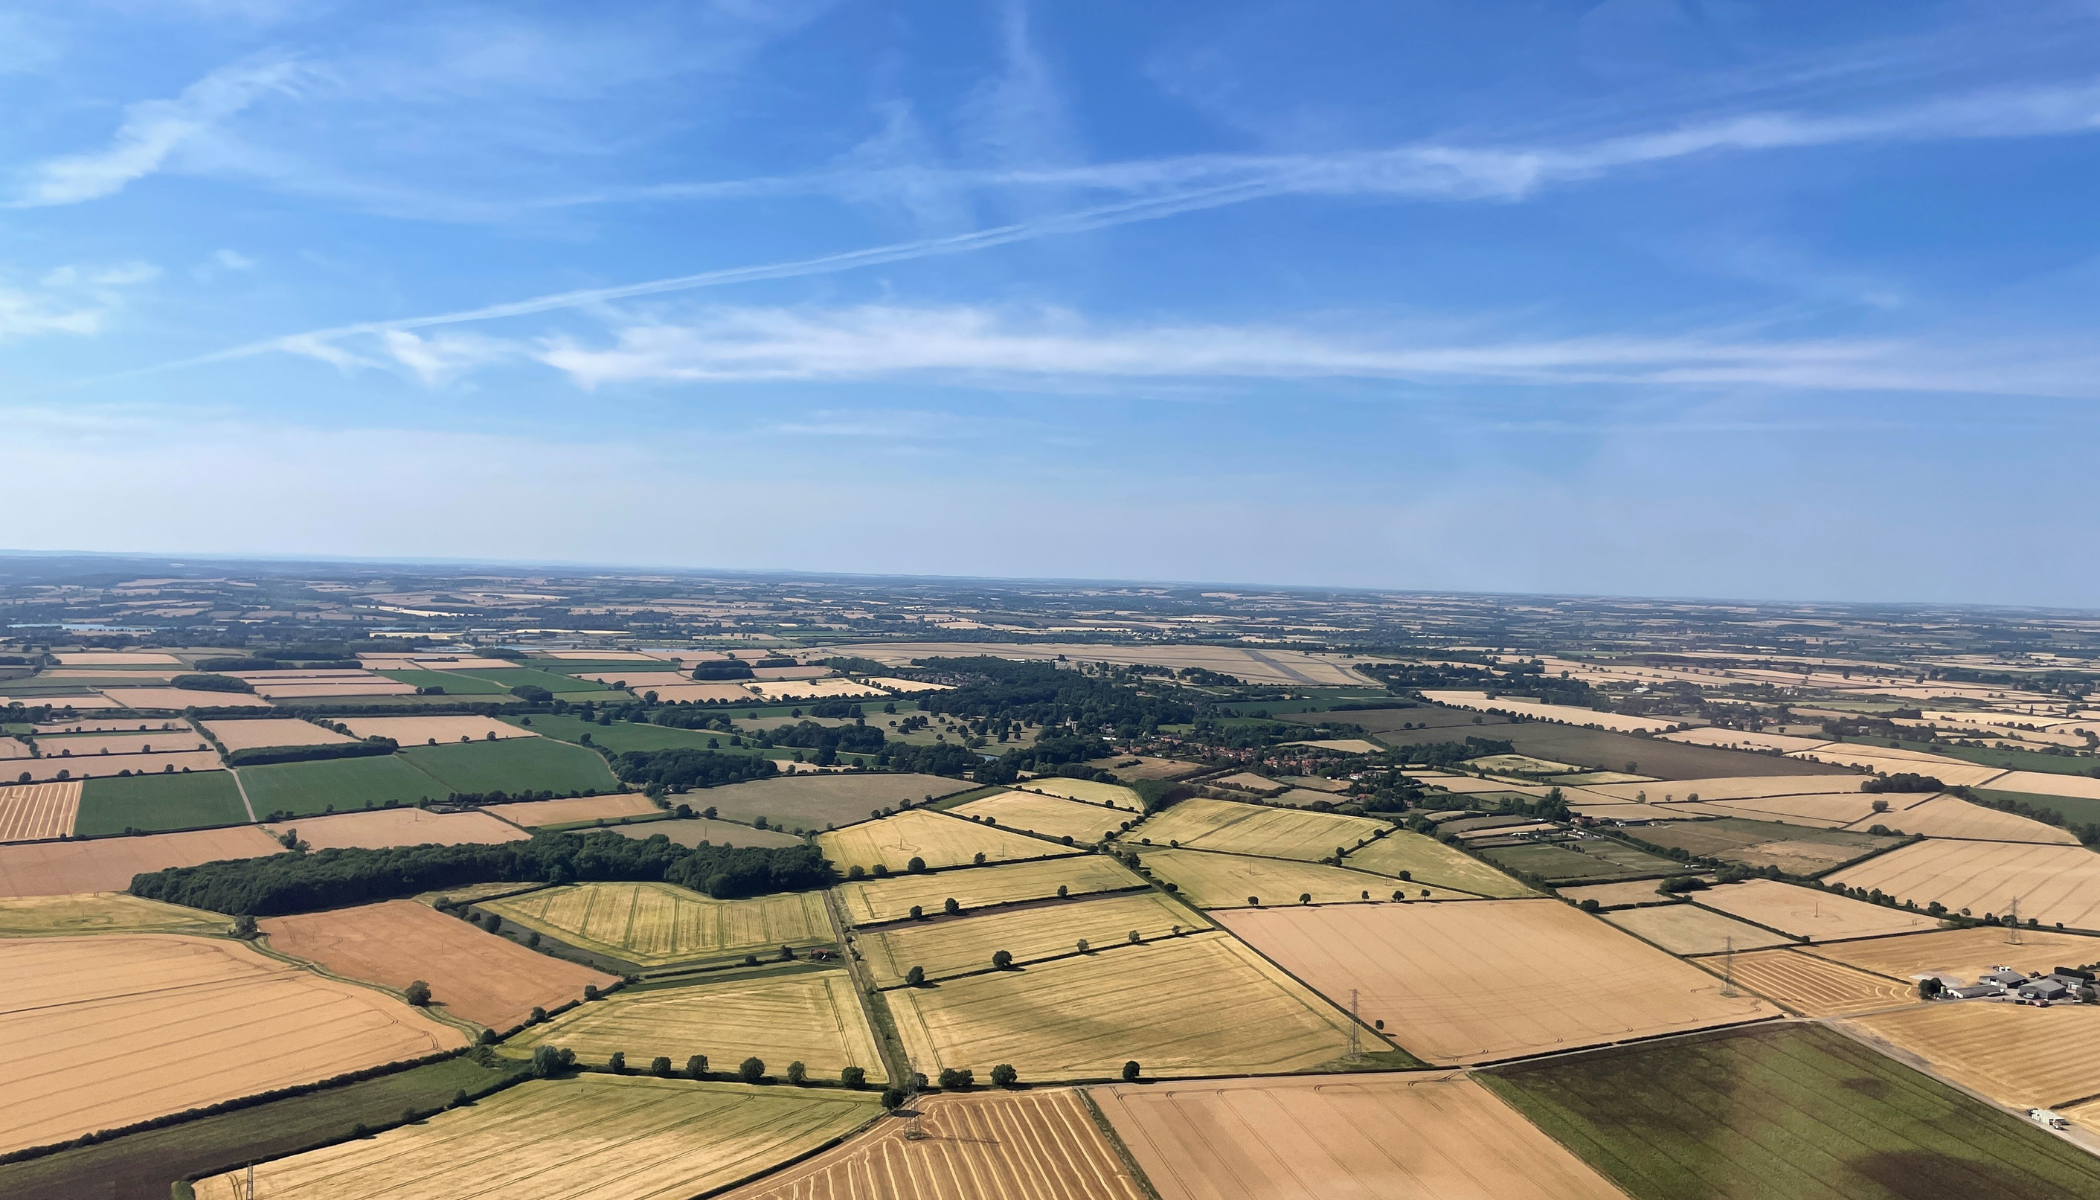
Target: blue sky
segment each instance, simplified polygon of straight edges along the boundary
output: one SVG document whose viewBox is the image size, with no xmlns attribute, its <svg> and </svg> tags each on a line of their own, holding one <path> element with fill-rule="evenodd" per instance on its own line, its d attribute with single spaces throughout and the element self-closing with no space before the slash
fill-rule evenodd
<svg viewBox="0 0 2100 1200">
<path fill-rule="evenodd" d="M 1739 597 L 2100 604 L 2095 349 L 2100 10 L 2080 4 L 1533 3 L 900 5 L 759 0 L 650 4 L 354 5 L 278 0 L 68 0 L 0 11 L 0 484 L 13 548 L 384 556 Z"/>
</svg>

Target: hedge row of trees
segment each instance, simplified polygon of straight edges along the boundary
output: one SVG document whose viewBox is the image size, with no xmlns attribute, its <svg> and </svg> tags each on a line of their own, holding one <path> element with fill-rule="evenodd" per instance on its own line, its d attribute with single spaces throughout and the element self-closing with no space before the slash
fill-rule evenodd
<svg viewBox="0 0 2100 1200">
<path fill-rule="evenodd" d="M 915 666 L 957 686 L 952 690 L 916 696 L 920 709 L 972 719 L 1018 721 L 1041 726 L 1071 724 L 1081 729 L 1094 730 L 1107 726 L 1131 730 L 1134 735 L 1149 735 L 1161 724 L 1187 723 L 1195 718 L 1194 706 L 1174 693 L 1142 690 L 1111 676 L 1089 675 L 1043 662 L 1013 661 L 990 657 L 926 659 Z"/>
<path fill-rule="evenodd" d="M 297 746 L 258 747 L 233 751 L 226 755 L 227 764 L 234 767 L 389 755 L 399 748 L 393 739 L 375 738 L 351 743 L 331 743 Z"/>
<path fill-rule="evenodd" d="M 544 833 L 522 842 L 380 849 L 335 849 L 203 864 L 135 875 L 130 890 L 136 896 L 229 914 L 267 916 L 336 908 L 486 882 L 664 881 L 724 899 L 825 886 L 832 876 L 814 846 L 773 848 L 701 846 L 689 849 L 656 837 L 638 841 L 610 831 L 583 835 Z"/>
<path fill-rule="evenodd" d="M 770 777 L 778 773 L 778 767 L 772 760 L 755 754 L 725 753 L 686 747 L 647 751 L 626 751 L 610 759 L 613 772 L 625 783 L 647 787 L 654 785 L 669 790 L 681 790 L 697 787 L 703 788 Z"/>
</svg>

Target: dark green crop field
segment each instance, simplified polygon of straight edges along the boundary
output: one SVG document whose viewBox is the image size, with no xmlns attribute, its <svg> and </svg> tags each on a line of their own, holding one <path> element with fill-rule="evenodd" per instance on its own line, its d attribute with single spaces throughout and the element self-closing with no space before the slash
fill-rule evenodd
<svg viewBox="0 0 2100 1200">
<path fill-rule="evenodd" d="M 541 791 L 565 792 L 610 792 L 619 787 L 603 758 L 593 750 L 544 737 L 404 749 L 398 756 L 437 781 L 434 797 L 454 792 L 469 793 Z"/>
<path fill-rule="evenodd" d="M 1933 1080 L 1820 1025 L 1786 1023 L 1495 1067 L 1475 1076 L 1638 1200 L 1945 1200 L 1956 1197 L 2032 1200 L 2100 1197 L 2100 1159 L 2053 1135 Z"/>
<path fill-rule="evenodd" d="M 75 829 L 78 836 L 97 836 L 122 833 L 127 827 L 156 832 L 243 823 L 249 819 L 232 775 L 224 770 L 160 773 L 120 777 L 95 777 L 84 782 Z"/>
</svg>

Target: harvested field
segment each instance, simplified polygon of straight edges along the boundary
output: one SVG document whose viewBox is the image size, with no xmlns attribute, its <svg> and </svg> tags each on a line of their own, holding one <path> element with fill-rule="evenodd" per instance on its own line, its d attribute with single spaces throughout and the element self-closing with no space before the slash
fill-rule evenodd
<svg viewBox="0 0 2100 1200">
<path fill-rule="evenodd" d="M 921 1138 L 906 1137 L 914 1126 L 901 1120 L 886 1121 L 822 1155 L 729 1194 L 729 1200 L 1145 1200 L 1145 1193 L 1100 1131 L 1078 1091 L 1059 1090 L 928 1097 L 915 1105 Z"/>
<path fill-rule="evenodd" d="M 1354 738 L 1291 742 L 1285 745 L 1302 746 L 1347 754 L 1372 754 L 1383 753 L 1388 747 L 1363 739 Z"/>
<path fill-rule="evenodd" d="M 1354 671 L 1350 657 L 1272 648 L 1182 645 L 1133 645 L 1086 643 L 1039 643 L 1025 644 L 929 642 L 911 643 L 886 642 L 835 647 L 836 654 L 861 657 L 900 667 L 920 658 L 993 656 L 1017 660 L 1054 661 L 1061 657 L 1076 661 L 1129 665 L 1148 664 L 1178 669 L 1197 667 L 1236 677 L 1250 684 L 1295 687 L 1355 687 L 1379 685 Z"/>
<path fill-rule="evenodd" d="M 871 1095 L 589 1074 L 570 1079 L 528 1081 L 465 1107 L 380 1134 L 257 1166 L 257 1194 L 279 1200 L 481 1200 L 490 1197 L 591 1197 L 595 1200 L 682 1200 L 728 1186 L 825 1145 L 881 1114 Z M 231 1173 L 198 1181 L 197 1200 L 245 1200 L 245 1176 Z"/>
<path fill-rule="evenodd" d="M 1174 843 L 1212 851 L 1312 861 L 1335 855 L 1337 847 L 1352 849 L 1393 827 L 1384 822 L 1365 818 L 1204 799 L 1189 799 L 1153 816 L 1121 838 L 1126 844 L 1148 837 L 1154 845 Z"/>
<path fill-rule="evenodd" d="M 272 960 L 235 941 L 173 936 L 111 934 L 80 938 L 42 938 L 0 942 L 0 970 L 12 982 L 0 1029 L 14 1050 L 13 1082 L 0 1103 L 0 1153 L 56 1141 L 214 1102 L 464 1046 L 466 1037 L 377 992 Z"/>
<path fill-rule="evenodd" d="M 1843 743 L 1829 743 L 1812 751 L 1798 752 L 1790 757 L 1857 767 L 1884 774 L 1913 773 L 1932 776 L 1951 786 L 1980 786 L 2006 773 L 2003 768 L 1978 765 L 1938 755 L 1911 755 L 1897 749 L 1886 749 Z"/>
<path fill-rule="evenodd" d="M 1485 847 L 1478 851 L 1487 859 L 1510 870 L 1536 875 L 1552 884 L 1594 882 L 1645 877 L 1656 878 L 1683 873 L 1683 864 L 1604 839 L 1590 838 L 1572 841 L 1507 846 Z"/>
<path fill-rule="evenodd" d="M 480 812 L 435 813 L 412 807 L 396 807 L 310 818 L 264 826 L 272 835 L 295 829 L 299 840 L 318 850 L 359 847 L 380 848 L 434 844 L 497 843 L 526 840 L 530 835 L 516 827 Z"/>
<path fill-rule="evenodd" d="M 1806 751 L 1828 743 L 1828 738 L 1794 736 L 1716 727 L 1706 727 L 1660 734 L 1659 738 L 1683 743 L 1743 750 L 1776 750 L 1781 752 Z"/>
<path fill-rule="evenodd" d="M 2050 772 L 2015 770 L 1999 775 L 1990 781 L 1989 786 L 1997 790 L 2091 800 L 2100 800 L 2100 779 Z M 1942 780 L 1951 784 L 1956 782 L 1942 775 Z"/>
<path fill-rule="evenodd" d="M 1542 702 L 1527 697 L 1505 696 L 1490 698 L 1486 692 L 1426 690 L 1421 695 L 1432 703 L 1474 711 L 1524 715 L 1538 720 L 1631 733 L 1664 731 L 1684 722 L 1680 718 L 1633 716 Z"/>
<path fill-rule="evenodd" d="M 662 812 L 647 796 L 636 793 L 486 805 L 480 811 L 528 828 L 600 820 L 615 820 L 624 816 L 656 815 Z"/>
<path fill-rule="evenodd" d="M 334 975 L 374 983 L 399 993 L 417 978 L 430 984 L 433 1007 L 499 1032 L 523 1024 L 534 1006 L 552 1009 L 580 998 L 586 983 L 604 989 L 618 982 L 617 978 L 535 952 L 414 901 L 396 900 L 372 905 L 260 920 L 271 950 L 315 963 Z"/>
<path fill-rule="evenodd" d="M 1716 858 L 1755 867 L 1774 865 L 1793 875 L 1816 875 L 1861 856 L 1899 844 L 1900 838 L 1847 831 L 1808 828 L 1737 818 L 1686 821 L 1636 828 L 1630 836 L 1653 845 L 1684 850 L 1695 856 Z"/>
<path fill-rule="evenodd" d="M 799 946 L 828 944 L 834 939 L 821 892 L 789 893 L 751 899 L 719 901 L 671 884 L 592 882 L 545 889 L 481 905 L 521 926 L 587 950 L 646 967 Z"/>
<path fill-rule="evenodd" d="M 246 823 L 250 818 L 232 774 L 222 770 L 191 773 L 95 778 L 84 782 L 73 833 L 85 837 L 105 836 L 133 830 L 165 831 L 203 828 Z"/>
<path fill-rule="evenodd" d="M 1847 1019 L 1845 1025 L 1930 1064 L 1934 1072 L 2014 1108 L 2047 1107 L 2100 1096 L 2100 1008 L 2084 1005 L 2057 1005 L 2047 1009 L 1986 1001 L 1947 1001 Z"/>
<path fill-rule="evenodd" d="M 68 667 L 183 666 L 182 661 L 171 654 L 147 651 L 83 651 L 61 653 L 55 656 L 61 664 Z"/>
<path fill-rule="evenodd" d="M 1016 789 L 1053 796 L 1057 796 L 1092 805 L 1125 809 L 1132 812 L 1141 811 L 1141 804 L 1136 792 L 1125 786 L 1094 781 L 1046 777 L 1040 777 L 1015 784 Z"/>
<path fill-rule="evenodd" d="M 1099 854 L 1034 862 L 981 867 L 843 883 L 836 890 L 848 919 L 857 924 L 871 924 L 905 918 L 915 904 L 927 912 L 939 912 L 946 898 L 954 897 L 965 910 L 972 910 L 1053 897 L 1059 887 L 1067 887 L 1070 897 L 1142 887 L 1145 882 L 1113 859 Z"/>
<path fill-rule="evenodd" d="M 638 1066 L 665 1055 L 681 1070 L 691 1055 L 706 1054 L 714 1071 L 728 1073 L 747 1057 L 759 1057 L 774 1076 L 783 1076 L 789 1062 L 802 1061 L 814 1079 L 837 1080 L 845 1067 L 860 1066 L 874 1082 L 887 1078 L 851 975 L 843 970 L 769 976 L 621 994 L 578 1006 L 503 1043 L 503 1053 L 528 1056 L 536 1045 L 551 1044 L 574 1050 L 586 1063 L 604 1063 L 617 1051 Z"/>
<path fill-rule="evenodd" d="M 270 699 L 407 694 L 414 693 L 414 686 L 361 670 L 336 671 L 282 671 L 247 673 L 235 676 L 251 684 L 258 695 Z"/>
<path fill-rule="evenodd" d="M 672 704 L 683 703 L 703 703 L 711 701 L 759 702 L 757 697 L 736 683 L 722 682 L 657 683 L 652 681 L 644 690 L 657 692 L 659 702 Z"/>
<path fill-rule="evenodd" d="M 1885 824 L 1906 833 L 1949 839 L 2077 845 L 2077 837 L 2064 829 L 2025 817 L 1971 803 L 1952 795 L 1942 795 L 1899 812 L 1879 814 L 1860 819 L 1855 825 Z"/>
<path fill-rule="evenodd" d="M 10 774 L 30 773 L 34 782 L 114 778 L 152 774 L 216 772 L 225 769 L 217 751 L 207 749 L 202 751 L 79 755 L 71 757 L 48 756 L 30 760 L 12 760 L 5 765 Z"/>
<path fill-rule="evenodd" d="M 1114 809 L 1090 806 L 1074 801 L 1019 792 L 1007 792 L 958 806 L 948 811 L 970 818 L 986 818 L 1003 827 L 1055 838 L 1070 836 L 1079 842 L 1097 842 L 1114 833 L 1127 816 Z"/>
<path fill-rule="evenodd" d="M 890 677 L 874 676 L 868 678 L 867 682 L 886 691 L 904 695 L 912 695 L 941 690 L 954 690 L 954 686 Z"/>
<path fill-rule="evenodd" d="M 1819 1024 L 1790 1023 L 1508 1065 L 1475 1076 L 1558 1142 L 1592 1164 L 1636 1200 L 1851 1200 L 1944 1200 L 1949 1196 L 1986 1195 L 2003 1200 L 2043 1200 L 2100 1195 L 2100 1164 L 2087 1151 L 1881 1055 Z"/>
<path fill-rule="evenodd" d="M 203 722 L 203 727 L 230 752 L 249 749 L 348 743 L 357 740 L 308 721 L 295 718 L 254 718 Z"/>
<path fill-rule="evenodd" d="M 1524 755 L 1511 753 L 1490 755 L 1469 760 L 1462 765 L 1477 770 L 1493 773 L 1516 774 L 1539 774 L 1552 775 L 1578 773 L 1581 769 L 1571 764 L 1553 762 Z"/>
<path fill-rule="evenodd" d="M 2044 974 L 2058 965 L 2074 966 L 2100 960 L 2100 938 L 2048 930 L 2024 930 L 2021 945 L 2006 945 L 2003 929 L 1978 926 L 1816 946 L 1805 952 L 1897 980 L 1915 980 L 1927 974 L 1938 974 L 1972 982 L 1999 965 L 2008 965 L 2027 974 Z"/>
<path fill-rule="evenodd" d="M 1217 919 L 1294 975 L 1331 998 L 1359 990 L 1363 1020 L 1383 1019 L 1388 1034 L 1418 1057 L 1445 1064 L 1474 1063 L 1778 1016 L 1776 1009 L 1752 997 L 1722 998 L 1720 981 L 1561 903 L 1532 900 L 1249 910 L 1220 913 Z M 1568 986 L 1510 987 L 1507 980 L 1568 980 Z"/>
<path fill-rule="evenodd" d="M 406 748 L 396 757 L 438 781 L 437 794 L 543 791 L 597 793 L 613 793 L 621 788 L 602 757 L 592 750 L 551 739 L 535 737 Z"/>
<path fill-rule="evenodd" d="M 1404 872 L 1413 882 L 1496 898 L 1508 898 L 1533 895 L 1532 889 L 1491 866 L 1428 837 L 1403 830 L 1396 830 L 1351 853 L 1342 860 L 1349 867 L 1399 879 Z"/>
<path fill-rule="evenodd" d="M 172 688 L 99 688 L 104 698 L 130 709 L 145 711 L 179 711 L 190 708 L 266 708 L 271 706 L 269 700 L 259 695 L 236 692 L 203 692 Z"/>
<path fill-rule="evenodd" d="M 1090 761 L 1087 765 L 1109 771 L 1126 783 L 1150 779 L 1175 779 L 1204 770 L 1201 764 L 1162 758 L 1135 756 L 1131 758 L 1113 757 Z M 1135 761 L 1135 766 L 1118 765 Z"/>
<path fill-rule="evenodd" d="M 731 822 L 701 818 L 673 819 L 609 825 L 612 832 L 641 841 L 661 834 L 676 845 L 696 847 L 704 841 L 715 845 L 753 847 L 785 847 L 803 844 L 803 838 L 776 830 L 763 830 Z"/>
<path fill-rule="evenodd" d="M 1735 955 L 1730 963 L 1714 957 L 1700 963 L 1715 974 L 1730 973 L 1735 982 L 1807 1017 L 1825 1017 L 1859 1013 L 1919 1002 L 1915 987 L 1806 954 L 1780 948 Z"/>
<path fill-rule="evenodd" d="M 1550 789 L 1545 785 L 1512 784 L 1504 781 L 1427 771 L 1415 772 L 1405 772 L 1408 779 L 1445 792 L 1460 795 L 1488 794 L 1505 795 L 1512 794 L 1541 797 Z"/>
<path fill-rule="evenodd" d="M 1682 779 L 1642 784 L 1607 784 L 1590 786 L 1583 790 L 1614 800 L 1633 801 L 1645 797 L 1647 802 L 1662 803 L 1687 800 L 1693 796 L 1708 803 L 1727 800 L 1859 792 L 1864 777 L 1849 772 L 1842 775 L 1767 775 Z M 1758 760 L 1760 767 L 1796 760 L 1765 758 Z M 1896 800 L 1902 797 L 1883 797 Z"/>
<path fill-rule="evenodd" d="M 79 805 L 82 783 L 75 782 L 0 786 L 0 841 L 15 841 L 54 838 L 72 834 Z"/>
<path fill-rule="evenodd" d="M 1594 899 L 1602 909 L 1628 908 L 1638 905 L 1656 905 L 1682 902 L 1685 897 L 1659 892 L 1659 881 L 1651 880 L 1634 881 L 1560 888 L 1556 891 L 1563 898 L 1579 903 Z"/>
<path fill-rule="evenodd" d="M 1834 872 L 1830 878 L 1847 886 L 1881 890 L 1901 901 L 1915 901 L 1921 909 L 1936 900 L 1957 912 L 1968 908 L 1977 914 L 2002 912 L 2018 896 L 2022 918 L 2037 918 L 2044 924 L 2060 923 L 2075 929 L 2100 929 L 2100 854 L 2079 846 L 1927 840 Z"/>
<path fill-rule="evenodd" d="M 906 800 L 919 805 L 929 796 L 936 798 L 971 789 L 971 783 L 932 775 L 871 773 L 798 773 L 793 776 L 752 781 L 699 790 L 678 798 L 699 810 L 713 806 L 721 816 L 748 822 L 762 816 L 772 825 L 815 830 L 867 820 L 875 809 L 894 808 Z"/>
<path fill-rule="evenodd" d="M 880 689 L 856 683 L 846 679 L 826 678 L 811 680 L 757 681 L 746 685 L 747 691 L 768 702 L 809 699 L 883 697 L 889 694 Z"/>
<path fill-rule="evenodd" d="M 189 726 L 185 720 L 161 718 L 146 720 L 135 717 L 120 718 L 80 719 L 36 725 L 35 730 L 39 736 L 72 733 L 116 733 L 166 731 L 189 731 Z"/>
<path fill-rule="evenodd" d="M 1009 861 L 1075 854 L 1081 851 L 1052 842 L 992 828 L 960 818 L 919 810 L 910 810 L 881 820 L 869 821 L 820 835 L 817 842 L 825 857 L 843 873 L 855 865 L 871 870 L 880 863 L 893 872 L 903 871 L 911 858 L 921 858 L 930 870 L 969 864 L 980 853 L 989 861 Z"/>
<path fill-rule="evenodd" d="M 406 717 L 357 717 L 344 719 L 343 723 L 359 738 L 380 737 L 392 739 L 404 747 L 425 745 L 431 743 L 450 744 L 462 741 L 478 742 L 538 736 L 531 731 L 494 718 L 471 716 L 410 716 Z"/>
<path fill-rule="evenodd" d="M 192 729 L 185 727 L 180 730 L 50 736 L 40 739 L 41 755 L 52 759 L 179 752 L 212 751 L 209 741 Z"/>
<path fill-rule="evenodd" d="M 1922 913 L 1886 907 L 1815 889 L 1765 879 L 1754 879 L 1694 893 L 1691 898 L 1701 906 L 1815 942 L 1929 931 L 1938 928 L 1939 921 Z"/>
<path fill-rule="evenodd" d="M 10 700 L 17 700 L 32 705 L 49 703 L 59 708 L 80 711 L 94 711 L 120 709 L 125 706 L 100 694 L 50 694 L 35 690 L 9 689 L 0 684 L 0 706 L 4 706 Z"/>
<path fill-rule="evenodd" d="M 1779 823 L 1829 828 L 1838 828 L 1860 822 L 1863 826 L 1880 823 L 1903 827 L 1896 810 L 1877 815 L 1872 805 L 1877 801 L 1889 802 L 1892 810 L 1899 809 L 1917 798 L 1901 796 L 1881 796 L 1854 791 L 1731 800 L 1702 801 L 1698 808 L 1704 814 L 1723 814 Z"/>
<path fill-rule="evenodd" d="M 1143 891 L 895 925 L 862 933 L 859 944 L 871 978 L 881 987 L 901 986 L 910 968 L 920 966 L 933 981 L 990 969 L 994 951 L 1007 950 L 1018 965 L 1073 954 L 1080 939 L 1103 951 L 1126 943 L 1133 930 L 1147 941 L 1210 927 L 1203 918 L 1154 891 Z"/>
<path fill-rule="evenodd" d="M 128 888 L 134 874 L 225 859 L 244 858 L 282 853 L 285 848 L 256 826 L 80 841 L 28 843 L 0 846 L 0 898 L 119 891 Z"/>
<path fill-rule="evenodd" d="M 1207 781 L 1209 784 L 1246 791 L 1265 796 L 1288 790 L 1289 785 L 1264 776 L 1247 772 L 1241 772 Z"/>
<path fill-rule="evenodd" d="M 1210 909 L 1248 906 L 1250 899 L 1271 905 L 1297 903 L 1300 896 L 1309 894 L 1317 904 L 1358 902 L 1387 900 L 1398 890 L 1408 899 L 1462 900 L 1474 898 L 1469 894 L 1359 871 L 1288 860 L 1267 859 L 1194 850 L 1154 849 L 1140 848 L 1141 862 L 1161 880 L 1175 885 L 1180 896 L 1200 908 Z"/>
<path fill-rule="evenodd" d="M 1011 1063 L 1025 1081 L 1115 1078 L 1126 1060 L 1139 1061 L 1146 1076 L 1164 1077 L 1292 1072 L 1338 1060 L 1348 1049 L 1348 1017 L 1290 979 L 1236 940 L 1222 933 L 1203 933 L 1015 970 L 953 979 L 936 987 L 899 989 L 886 994 L 901 1037 L 919 1069 L 931 1075 L 946 1067 L 967 1067 L 982 1073 L 992 1064 Z M 1381 1043 L 1367 1030 L 1362 1040 L 1375 1050 Z"/>
<path fill-rule="evenodd" d="M 1091 1092 L 1163 1200 L 1213 1200 L 1220 1197 L 1335 1197 L 1350 1200 L 1623 1200 L 1619 1190 L 1471 1079 L 1452 1072 L 1219 1081 L 1197 1085 L 1115 1086 Z"/>
<path fill-rule="evenodd" d="M 1689 904 L 1651 906 L 1615 911 L 1602 918 L 1613 925 L 1675 954 L 1684 956 L 1768 948 L 1795 944 L 1793 939 Z"/>
<path fill-rule="evenodd" d="M 164 933 L 208 936 L 223 934 L 231 929 L 232 919 L 224 915 L 145 899 L 116 891 L 73 895 L 37 896 L 0 900 L 0 938 L 67 936 L 103 933 Z"/>
</svg>

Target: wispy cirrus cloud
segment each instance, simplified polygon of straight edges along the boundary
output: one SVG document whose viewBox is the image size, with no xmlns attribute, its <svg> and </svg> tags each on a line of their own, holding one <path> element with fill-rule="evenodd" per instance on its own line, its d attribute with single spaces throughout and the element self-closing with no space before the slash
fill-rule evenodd
<svg viewBox="0 0 2100 1200">
<path fill-rule="evenodd" d="M 57 334 L 90 335 L 102 332 L 109 315 L 123 304 L 129 291 L 158 277 L 159 269 L 150 264 L 136 261 L 112 264 L 59 266 L 45 273 L 34 286 L 10 286 L 0 282 L 0 340 Z"/>
<path fill-rule="evenodd" d="M 156 171 L 183 145 L 269 93 L 290 91 L 301 73 L 300 63 L 286 57 L 239 62 L 207 75 L 171 99 L 154 99 L 131 104 L 109 145 L 101 150 L 46 159 L 29 169 L 12 202 L 16 208 L 74 204 L 107 196 Z"/>
</svg>

